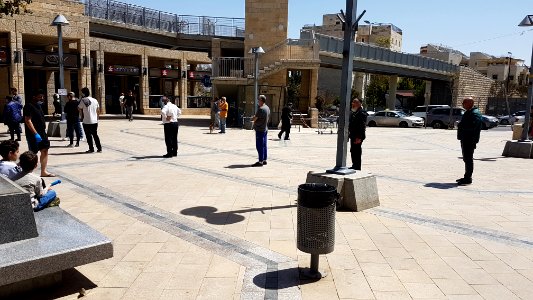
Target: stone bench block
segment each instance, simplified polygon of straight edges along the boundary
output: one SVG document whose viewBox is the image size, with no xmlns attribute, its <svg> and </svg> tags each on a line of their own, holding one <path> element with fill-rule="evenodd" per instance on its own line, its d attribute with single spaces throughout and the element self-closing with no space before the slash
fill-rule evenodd
<svg viewBox="0 0 533 300">
<path fill-rule="evenodd" d="M 30 197 L 28 193 L 17 185 L 0 175 L 0 244 L 4 244 L 26 239 L 34 238 L 38 236 L 38 233 L 33 211 L 30 201 Z"/>
<path fill-rule="evenodd" d="M 38 232 L 38 237 L 0 245 L 0 275 L 0 287 L 9 284 L 65 270 L 97 261 L 113 257 L 113 246 L 109 239 L 87 225 L 83 223 L 58 207 L 51 207 L 34 214 Z"/>
<path fill-rule="evenodd" d="M 533 158 L 533 142 L 507 141 L 503 151 L 502 156 L 508 157 L 525 158 Z"/>
<path fill-rule="evenodd" d="M 342 175 L 330 174 L 323 172 L 316 172 L 310 171 L 307 175 L 306 183 L 323 183 L 331 185 L 337 188 L 337 192 L 340 194 L 339 207 L 351 211 L 360 211 L 381 205 L 380 204 L 376 178 L 375 175 L 366 172 L 358 171 L 356 173 L 344 176 Z"/>
</svg>

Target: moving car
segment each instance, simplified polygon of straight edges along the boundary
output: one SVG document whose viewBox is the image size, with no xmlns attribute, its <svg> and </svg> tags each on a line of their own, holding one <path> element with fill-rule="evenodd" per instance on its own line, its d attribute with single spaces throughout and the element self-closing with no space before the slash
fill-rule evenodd
<svg viewBox="0 0 533 300">
<path fill-rule="evenodd" d="M 521 110 L 514 113 L 510 116 L 509 115 L 499 116 L 498 118 L 501 125 L 512 125 L 515 123 L 523 123 L 525 118 L 525 110 Z"/>
<path fill-rule="evenodd" d="M 413 116 L 409 116 L 401 111 L 393 110 L 395 111 L 380 111 L 371 116 L 369 115 L 367 118 L 367 124 L 369 127 L 382 126 L 397 126 L 406 128 L 409 127 L 422 127 L 424 124 L 424 120 L 421 118 Z"/>
<path fill-rule="evenodd" d="M 449 108 L 449 106 L 447 105 L 429 105 L 425 106 L 425 105 L 423 106 L 418 106 L 412 111 L 412 115 L 418 117 L 422 117 L 420 118 L 426 119 L 426 112 L 427 112 L 434 108 L 445 107 Z"/>
<path fill-rule="evenodd" d="M 434 108 L 428 112 L 426 122 L 427 120 L 427 125 L 433 127 L 434 129 L 449 128 L 453 126 L 458 121 L 460 121 L 465 110 L 462 108 L 453 108 L 451 119 L 450 118 L 450 107 L 440 107 L 438 108 Z"/>
</svg>

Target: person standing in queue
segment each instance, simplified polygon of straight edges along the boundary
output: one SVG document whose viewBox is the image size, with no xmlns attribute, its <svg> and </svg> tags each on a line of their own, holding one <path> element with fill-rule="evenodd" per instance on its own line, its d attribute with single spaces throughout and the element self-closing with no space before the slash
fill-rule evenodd
<svg viewBox="0 0 533 300">
<path fill-rule="evenodd" d="M 23 113 L 25 126 L 26 138 L 28 145 L 28 149 L 34 153 L 40 152 L 41 177 L 55 177 L 55 175 L 47 171 L 48 157 L 48 153 L 50 145 L 46 132 L 46 124 L 44 114 L 42 110 L 42 105 L 44 102 L 44 94 L 42 90 L 38 90 L 36 94 L 32 98 L 32 102 L 24 104 Z"/>
<path fill-rule="evenodd" d="M 83 97 L 80 102 L 78 108 L 83 117 L 83 128 L 87 137 L 87 141 L 89 148 L 85 153 L 94 153 L 93 138 L 95 143 L 98 153 L 102 152 L 102 148 L 98 134 L 99 105 L 98 101 L 94 98 L 90 96 L 90 92 L 88 88 L 84 87 L 81 91 Z"/>
<path fill-rule="evenodd" d="M 220 128 L 220 132 L 218 132 L 222 134 L 226 133 L 226 122 L 228 111 L 229 106 L 226 100 L 226 97 L 221 97 L 220 100 L 219 106 Z"/>
<path fill-rule="evenodd" d="M 266 103 L 266 96 L 260 95 L 258 98 L 258 102 L 259 106 L 255 115 L 252 120 L 254 123 L 253 127 L 254 127 L 256 139 L 256 147 L 258 154 L 258 162 L 254 163 L 251 167 L 262 167 L 263 165 L 267 165 L 267 145 L 268 123 L 270 115 L 270 110 Z"/>
<path fill-rule="evenodd" d="M 368 113 L 362 108 L 362 104 L 360 99 L 354 98 L 351 103 L 351 112 L 349 122 L 349 134 L 350 150 L 352 162 L 352 166 L 351 169 L 357 170 L 361 170 L 362 160 L 361 162 L 362 150 L 362 144 L 366 136 L 366 125 Z"/>
<path fill-rule="evenodd" d="M 164 125 L 164 134 L 167 153 L 162 157 L 169 158 L 177 156 L 178 146 L 178 139 L 177 139 L 179 127 L 178 118 L 181 114 L 181 110 L 173 103 L 173 101 L 168 99 L 165 95 L 162 100 L 163 100 L 164 106 L 161 111 L 162 118 Z"/>
<path fill-rule="evenodd" d="M 478 109 L 474 105 L 474 99 L 471 97 L 465 97 L 461 106 L 466 110 L 463 115 L 459 124 L 458 123 L 457 139 L 460 140 L 464 164 L 465 164 L 465 172 L 464 177 L 456 180 L 458 185 L 466 185 L 472 183 L 472 177 L 474 166 L 473 155 L 480 138 L 480 133 L 482 125 L 482 117 Z"/>
</svg>

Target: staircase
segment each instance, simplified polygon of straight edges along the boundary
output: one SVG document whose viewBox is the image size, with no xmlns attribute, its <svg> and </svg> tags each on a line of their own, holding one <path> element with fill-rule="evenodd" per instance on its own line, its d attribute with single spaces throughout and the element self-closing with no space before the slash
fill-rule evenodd
<svg viewBox="0 0 533 300">
<path fill-rule="evenodd" d="M 309 69 L 318 68 L 320 63 L 319 56 L 319 46 L 315 39 L 307 39 L 303 40 L 297 39 L 287 39 L 265 50 L 265 54 L 261 55 L 259 62 L 259 79 L 264 79 L 280 71 L 291 68 L 296 69 Z M 247 79 L 253 82 L 254 74 L 254 57 L 222 57 L 213 59 L 213 79 L 222 79 L 226 80 L 239 79 Z"/>
</svg>

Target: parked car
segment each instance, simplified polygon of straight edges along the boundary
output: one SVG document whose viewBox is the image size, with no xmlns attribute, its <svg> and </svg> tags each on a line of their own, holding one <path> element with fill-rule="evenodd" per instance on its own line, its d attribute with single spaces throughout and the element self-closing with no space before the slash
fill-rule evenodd
<svg viewBox="0 0 533 300">
<path fill-rule="evenodd" d="M 453 108 L 452 116 L 450 121 L 450 107 L 440 107 L 438 108 L 434 108 L 428 112 L 426 121 L 428 125 L 436 129 L 445 128 L 449 128 L 455 125 L 456 121 L 460 121 L 465 110 L 461 108 Z"/>
<path fill-rule="evenodd" d="M 377 112 L 373 115 L 367 117 L 367 124 L 369 127 L 382 126 L 388 126 L 411 127 L 422 127 L 424 124 L 424 120 L 421 118 L 413 116 L 409 116 L 403 112 L 395 110 L 396 111 L 381 111 Z"/>
<path fill-rule="evenodd" d="M 482 129 L 485 130 L 493 128 L 498 126 L 499 122 L 498 118 L 491 116 L 486 115 L 482 115 Z"/>
<path fill-rule="evenodd" d="M 422 117 L 420 118 L 426 119 L 426 112 L 429 111 L 434 108 L 445 107 L 450 107 L 447 105 L 429 105 L 425 106 L 418 106 L 412 111 L 412 115 L 418 117 Z"/>
<path fill-rule="evenodd" d="M 509 115 L 499 116 L 498 118 L 501 125 L 512 125 L 515 123 L 523 123 L 525 118 L 525 110 L 521 110 L 523 111 L 518 111 L 514 113 L 510 116 Z"/>
</svg>

